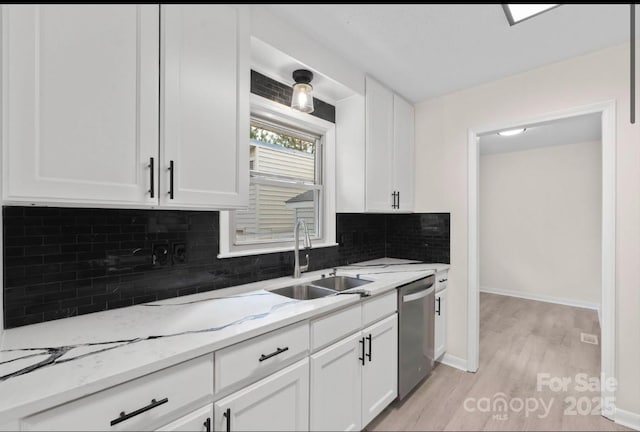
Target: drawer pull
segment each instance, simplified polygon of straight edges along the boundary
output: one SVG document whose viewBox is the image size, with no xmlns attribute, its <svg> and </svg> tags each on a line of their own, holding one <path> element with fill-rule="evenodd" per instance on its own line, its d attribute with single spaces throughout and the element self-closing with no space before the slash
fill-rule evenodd
<svg viewBox="0 0 640 432">
<path fill-rule="evenodd" d="M 150 156 L 150 161 L 148 166 L 150 169 L 150 190 L 149 188 L 150 197 L 153 198 L 155 197 L 155 193 L 154 178 L 155 178 L 154 173 L 154 158 Z"/>
<path fill-rule="evenodd" d="M 174 161 L 170 160 L 169 168 L 168 168 L 170 176 L 170 183 L 169 190 L 168 195 L 169 193 L 169 197 L 172 201 L 174 198 Z"/>
<path fill-rule="evenodd" d="M 440 278 L 439 283 L 447 282 L 448 279 L 441 279 Z"/>
<path fill-rule="evenodd" d="M 229 408 L 227 408 L 223 415 L 226 419 L 226 432 L 230 432 L 231 430 L 231 409 Z"/>
<path fill-rule="evenodd" d="M 123 411 L 121 412 L 119 417 L 111 421 L 109 425 L 113 426 L 152 409 L 164 404 L 168 402 L 168 398 L 165 398 L 158 401 L 156 399 L 152 399 L 149 405 L 139 409 L 131 412 L 132 413 L 127 414 Z"/>
<path fill-rule="evenodd" d="M 262 354 L 260 358 L 259 357 L 259 362 L 261 362 L 278 355 L 289 350 L 288 346 L 283 348 L 276 348 L 278 349 L 274 352 L 270 354 L 266 355 Z"/>
</svg>

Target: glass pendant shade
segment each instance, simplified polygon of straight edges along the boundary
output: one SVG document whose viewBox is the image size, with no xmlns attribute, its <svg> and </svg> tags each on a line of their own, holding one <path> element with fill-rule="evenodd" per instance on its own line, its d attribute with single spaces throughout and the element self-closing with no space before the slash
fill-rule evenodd
<svg viewBox="0 0 640 432">
<path fill-rule="evenodd" d="M 292 108 L 305 113 L 311 113 L 314 111 L 313 100 L 313 87 L 309 84 L 313 79 L 313 74 L 311 71 L 304 69 L 298 69 L 293 72 L 292 76 L 295 82 L 293 86 L 293 93 L 291 103 Z"/>
<path fill-rule="evenodd" d="M 311 113 L 314 111 L 313 100 L 313 88 L 310 84 L 306 83 L 296 83 L 293 87 L 293 93 L 291 105 L 292 108 L 300 111 L 306 113 Z"/>
</svg>

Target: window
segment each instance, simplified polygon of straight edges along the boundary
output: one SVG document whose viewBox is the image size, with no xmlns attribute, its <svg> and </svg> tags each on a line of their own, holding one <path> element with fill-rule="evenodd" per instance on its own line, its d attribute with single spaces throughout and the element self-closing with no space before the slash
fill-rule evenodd
<svg viewBox="0 0 640 432">
<path fill-rule="evenodd" d="M 235 244 L 278 242 L 285 240 L 293 240 L 293 231 L 297 219 L 303 219 L 312 235 L 316 240 L 322 236 L 319 222 L 323 196 L 322 185 L 322 145 L 320 136 L 253 117 L 250 126 L 250 171 L 249 208 L 235 213 Z"/>
<path fill-rule="evenodd" d="M 331 123 L 257 96 L 251 95 L 251 120 L 248 126 L 247 143 L 249 154 L 249 204 L 246 209 L 220 213 L 220 258 L 293 250 L 294 230 L 297 219 L 304 220 L 311 236 L 313 247 L 335 246 L 335 125 Z"/>
</svg>

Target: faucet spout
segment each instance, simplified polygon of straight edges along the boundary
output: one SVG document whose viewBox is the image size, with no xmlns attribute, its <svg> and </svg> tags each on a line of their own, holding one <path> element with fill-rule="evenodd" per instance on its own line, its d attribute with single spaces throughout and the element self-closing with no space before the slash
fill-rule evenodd
<svg viewBox="0 0 640 432">
<path fill-rule="evenodd" d="M 304 248 L 308 251 L 311 247 L 311 241 L 308 229 L 303 219 L 297 219 L 294 230 L 294 269 L 293 278 L 301 278 L 301 273 L 307 271 L 309 267 L 309 256 L 310 255 L 306 254 L 306 264 L 302 266 L 300 265 L 299 252 L 299 228 L 302 227 L 304 231 Z"/>
</svg>

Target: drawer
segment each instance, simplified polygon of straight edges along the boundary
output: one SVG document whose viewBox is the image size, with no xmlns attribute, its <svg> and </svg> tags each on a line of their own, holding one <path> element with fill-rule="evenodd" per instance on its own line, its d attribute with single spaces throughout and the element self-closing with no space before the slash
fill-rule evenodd
<svg viewBox="0 0 640 432">
<path fill-rule="evenodd" d="M 209 354 L 142 377 L 26 418 L 22 422 L 22 430 L 112 430 L 116 431 L 129 430 L 147 430 L 159 427 L 213 400 L 213 355 Z M 139 413 L 121 421 L 121 413 L 134 414 L 137 410 Z"/>
<path fill-rule="evenodd" d="M 436 292 L 438 292 L 446 288 L 447 288 L 448 282 L 448 272 L 446 269 L 445 271 L 441 271 L 436 273 L 435 278 L 436 276 Z"/>
<path fill-rule="evenodd" d="M 261 378 L 307 355 L 309 351 L 309 326 L 307 322 L 303 324 L 297 324 L 259 336 L 215 352 L 215 389 L 216 393 L 227 390 L 237 385 L 243 385 Z"/>
<path fill-rule="evenodd" d="M 396 312 L 397 310 L 397 291 L 394 290 L 389 293 L 378 296 L 366 301 L 362 305 L 362 326 L 364 327 L 372 323 L 388 316 Z"/>
<path fill-rule="evenodd" d="M 311 351 L 314 352 L 348 335 L 361 329 L 362 325 L 362 309 L 360 305 L 356 305 L 310 322 L 310 333 Z"/>
</svg>

